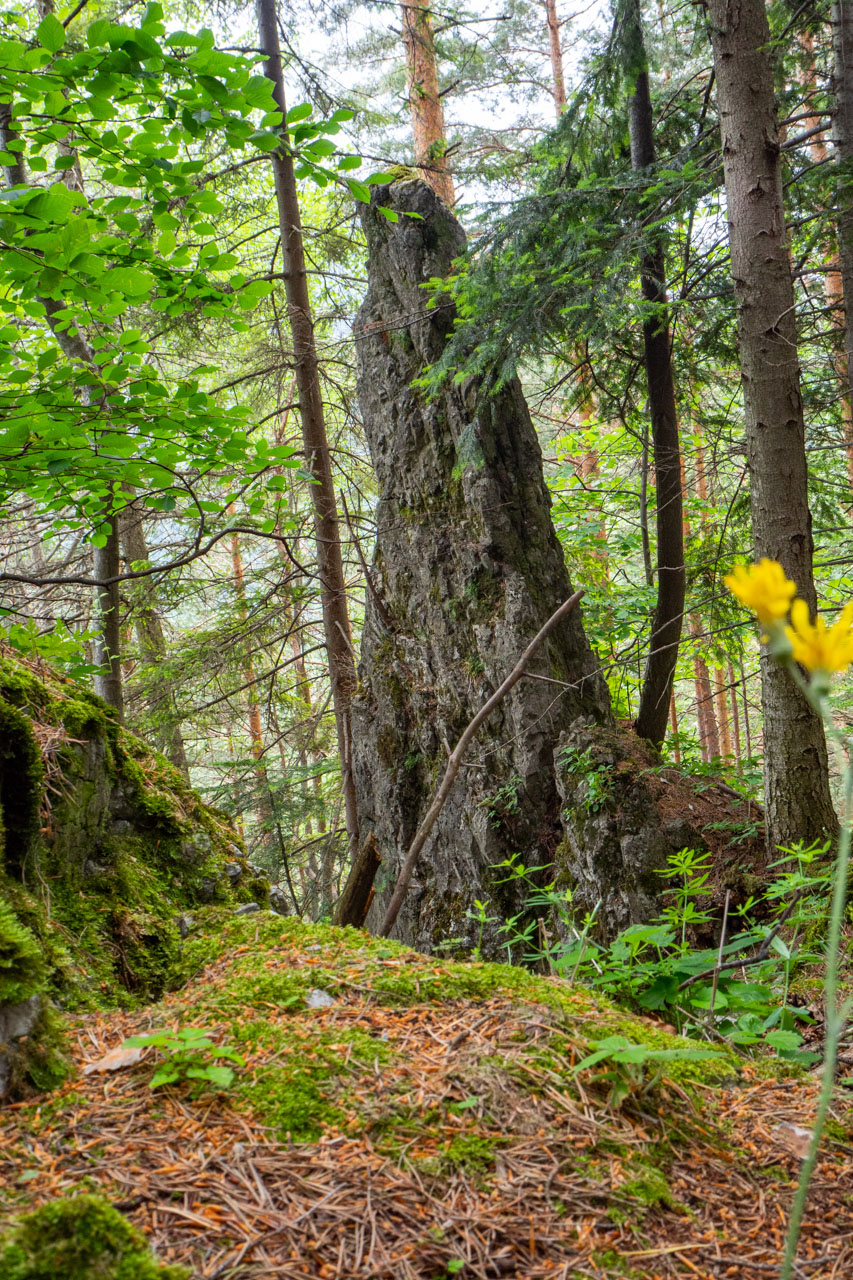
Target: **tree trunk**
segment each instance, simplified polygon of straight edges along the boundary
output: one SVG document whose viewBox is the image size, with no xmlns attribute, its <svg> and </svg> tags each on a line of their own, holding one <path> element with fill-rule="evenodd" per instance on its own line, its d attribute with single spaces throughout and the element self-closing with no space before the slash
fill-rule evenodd
<svg viewBox="0 0 853 1280">
<path fill-rule="evenodd" d="M 641 287 L 645 306 L 643 333 L 656 482 L 657 571 L 658 581 L 657 601 L 651 627 L 649 655 L 643 680 L 636 726 L 637 733 L 659 747 L 666 734 L 669 706 L 682 629 L 686 586 L 682 518 L 681 460 L 672 363 L 663 248 L 658 241 L 644 252 L 641 263 Z M 627 73 L 634 81 L 634 92 L 628 105 L 632 169 L 644 171 L 655 163 L 653 123 L 648 74 L 638 0 L 632 0 L 627 8 L 623 40 Z"/>
<path fill-rule="evenodd" d="M 552 91 L 558 120 L 566 103 L 566 96 L 563 61 L 560 32 L 560 25 L 557 13 L 556 0 L 544 0 L 549 37 L 549 50 L 552 72 Z"/>
<path fill-rule="evenodd" d="M 424 178 L 450 208 L 455 202 L 454 184 L 447 166 L 445 125 L 441 98 L 438 85 L 437 63 L 429 0 L 402 0 L 402 37 L 406 55 L 408 92 L 415 146 L 415 161 Z"/>
<path fill-rule="evenodd" d="M 813 541 L 808 499 L 803 410 L 800 389 L 793 282 L 787 253 L 772 63 L 768 52 L 771 38 L 763 0 L 708 0 L 721 127 L 732 275 L 737 302 L 754 554 L 779 561 L 814 614 L 816 602 L 812 563 Z M 818 838 L 838 829 L 831 801 L 823 726 L 784 669 L 764 654 L 761 661 L 766 826 L 769 847 Z"/>
<path fill-rule="evenodd" d="M 719 727 L 720 753 L 722 758 L 730 758 L 732 754 L 732 747 L 728 712 L 727 693 L 723 670 L 718 668 L 714 673 L 716 716 Z"/>
<path fill-rule="evenodd" d="M 342 558 L 337 507 L 325 421 L 314 330 L 305 264 L 300 210 L 286 124 L 286 105 L 275 0 L 256 0 L 260 42 L 266 56 L 265 73 L 272 83 L 277 108 L 282 112 L 282 146 L 272 154 L 280 229 L 287 305 L 294 349 L 295 372 L 306 464 L 314 482 L 310 487 L 324 628 L 340 756 L 347 833 L 351 859 L 358 849 L 358 822 L 352 774 L 351 702 L 357 683 Z"/>
<path fill-rule="evenodd" d="M 731 714 L 735 764 L 740 765 L 742 755 L 738 704 L 737 699 L 737 684 L 734 674 L 733 666 L 730 661 L 727 666 L 731 706 Z"/>
<path fill-rule="evenodd" d="M 150 703 L 157 711 L 159 721 L 158 730 L 162 746 L 172 763 L 188 778 L 189 770 L 177 709 L 172 679 L 162 674 L 161 664 L 167 659 L 168 649 L 161 619 L 149 580 L 144 579 L 139 582 L 139 597 L 131 600 L 131 612 L 140 649 L 145 660 L 152 670 Z M 120 540 L 127 566 L 150 560 L 143 525 L 143 512 L 141 503 L 134 501 L 121 514 L 119 521 Z"/>
<path fill-rule="evenodd" d="M 107 669 L 105 674 L 94 677 L 95 690 L 116 712 L 121 724 L 124 713 L 120 656 L 121 652 L 119 610 L 120 606 L 118 581 L 107 581 L 118 577 L 120 570 L 120 551 L 117 515 L 107 512 L 110 529 L 105 547 L 93 549 L 93 569 L 100 634 L 95 644 L 95 661 Z M 41 298 L 49 325 L 57 344 L 68 359 L 79 361 L 93 369 L 97 368 L 92 350 L 82 330 L 58 326 L 54 317 L 63 309 L 63 304 L 51 298 Z M 0 103 L 0 148 L 8 152 L 8 143 L 18 140 L 12 122 L 12 103 Z M 27 176 L 23 161 L 18 159 L 16 163 L 4 167 L 10 186 L 27 184 Z M 90 388 L 85 397 L 88 403 Z"/>
<path fill-rule="evenodd" d="M 853 3 L 849 0 L 834 0 L 831 11 L 834 56 L 833 83 L 835 103 L 834 134 L 839 163 L 838 171 L 836 220 L 840 274 L 840 292 L 838 288 L 838 276 L 830 275 L 827 280 L 827 291 L 843 294 L 844 354 L 837 361 L 838 378 L 843 379 L 842 419 L 845 432 L 849 478 L 853 487 L 853 415 L 850 410 L 853 399 L 853 277 Z"/>
<path fill-rule="evenodd" d="M 539 444 L 517 379 L 490 396 L 479 379 L 446 383 L 435 397 L 422 397 L 411 385 L 421 368 L 439 359 L 455 320 L 452 304 L 423 312 L 421 282 L 446 275 L 465 245 L 463 230 L 427 183 L 413 180 L 375 188 L 372 204 L 361 211 L 369 250 L 368 292 L 354 327 L 359 401 L 377 478 L 378 499 L 372 592 L 367 593 L 358 694 L 354 702 L 356 784 L 363 842 L 374 834 L 382 864 L 368 924 L 381 923 L 404 860 L 447 766 L 450 749 L 515 665 L 531 639 L 572 590 L 552 521 Z M 526 678 L 515 686 L 472 749 L 442 809 L 397 922 L 395 936 L 427 949 L 453 934 L 476 936 L 468 911 L 492 893 L 493 867 L 514 853 L 542 864 L 560 845 L 560 807 L 554 758 L 558 736 L 579 720 L 605 725 L 610 719 L 608 692 L 575 611 L 553 633 Z M 495 892 L 507 917 L 525 908 L 517 886 L 508 882 Z M 502 945 L 492 924 L 483 943 L 494 956 Z M 401 215 L 399 223 L 387 223 L 376 206 L 390 206 Z"/>
<path fill-rule="evenodd" d="M 120 603 L 118 578 L 120 574 L 120 549 L 117 512 L 109 515 L 110 529 L 106 544 L 93 550 L 93 571 L 97 583 L 96 592 L 99 631 L 94 648 L 94 659 L 103 672 L 94 676 L 94 691 L 117 712 L 119 722 L 123 722 L 124 708 L 121 660 Z"/>
<path fill-rule="evenodd" d="M 256 763 L 255 769 L 258 787 L 257 817 L 259 825 L 266 834 L 273 826 L 273 811 L 269 784 L 264 757 L 265 751 L 253 661 L 249 654 L 242 665 L 246 684 L 249 732 L 251 753 Z M 238 532 L 231 537 L 232 565 L 232 576 L 238 615 L 245 626 L 248 615 L 242 557 Z"/>
</svg>

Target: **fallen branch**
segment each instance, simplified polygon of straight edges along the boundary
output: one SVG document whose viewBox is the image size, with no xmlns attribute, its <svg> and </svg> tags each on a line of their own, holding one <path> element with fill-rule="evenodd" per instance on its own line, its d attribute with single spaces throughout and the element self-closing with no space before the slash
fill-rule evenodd
<svg viewBox="0 0 853 1280">
<path fill-rule="evenodd" d="M 479 729 L 492 712 L 500 705 L 512 689 L 524 675 L 526 667 L 549 634 L 570 613 L 584 595 L 584 591 L 577 591 L 564 602 L 546 622 L 525 650 L 512 671 L 466 727 L 450 756 L 444 776 L 432 802 L 413 839 L 403 864 L 378 935 L 387 937 L 395 923 L 409 887 L 417 861 L 446 801 L 461 766 L 465 752 Z"/>
</svg>

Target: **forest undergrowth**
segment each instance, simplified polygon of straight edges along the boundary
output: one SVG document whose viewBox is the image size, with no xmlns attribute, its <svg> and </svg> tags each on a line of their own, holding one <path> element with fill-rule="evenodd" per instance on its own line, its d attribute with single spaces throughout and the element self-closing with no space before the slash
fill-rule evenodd
<svg viewBox="0 0 853 1280">
<path fill-rule="evenodd" d="M 186 943 L 185 964 L 199 973 L 185 989 L 142 1011 L 86 1015 L 74 1022 L 75 1077 L 54 1094 L 7 1107 L 0 1121 L 3 1218 L 69 1197 L 66 1240 L 75 1241 L 75 1196 L 103 1195 L 143 1232 L 161 1261 L 188 1267 L 192 1276 L 244 1280 L 269 1274 L 298 1278 L 575 1277 L 752 1277 L 778 1269 L 789 1209 L 816 1103 L 817 1083 L 797 1067 L 780 1073 L 727 1052 L 708 1061 L 683 1060 L 680 1040 L 648 1020 L 632 1017 L 586 989 L 505 966 L 440 961 L 358 933 L 263 915 L 201 930 Z M 853 1162 L 849 1107 L 841 1090 L 811 1191 L 796 1274 L 824 1279 L 844 1275 L 853 1262 L 853 1213 L 849 1193 Z M 159 1051 L 120 1049 L 127 1038 L 163 1026 L 193 1028 L 243 1057 L 230 1091 L 217 1093 L 197 1079 L 151 1091 Z M 663 1054 L 631 1069 L 630 1086 L 616 1104 L 602 1064 L 578 1065 L 608 1032 Z M 15 1279 L 44 1274 L 34 1265 Z"/>
</svg>

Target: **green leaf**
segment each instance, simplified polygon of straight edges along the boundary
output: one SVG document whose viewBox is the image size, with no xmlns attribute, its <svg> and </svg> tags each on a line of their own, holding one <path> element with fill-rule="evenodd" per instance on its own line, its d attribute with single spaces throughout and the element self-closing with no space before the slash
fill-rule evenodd
<svg viewBox="0 0 853 1280">
<path fill-rule="evenodd" d="M 781 1052 L 792 1052 L 798 1049 L 802 1043 L 802 1037 L 797 1031 L 777 1029 L 767 1033 L 764 1040 L 767 1044 Z"/>
<path fill-rule="evenodd" d="M 66 34 L 61 22 L 52 13 L 48 13 L 37 26 L 36 34 L 40 44 L 52 53 L 56 53 L 63 48 L 66 42 Z"/>
<path fill-rule="evenodd" d="M 349 179 L 347 184 L 353 196 L 358 200 L 365 203 L 369 203 L 371 198 L 369 186 L 363 182 L 353 179 Z"/>
<path fill-rule="evenodd" d="M 135 268 L 129 267 L 114 267 L 107 273 L 106 280 L 109 287 L 114 290 L 132 297 L 138 297 L 150 292 L 153 286 L 153 281 L 150 275 Z"/>
<path fill-rule="evenodd" d="M 293 124 L 306 119 L 312 115 L 313 111 L 313 106 L 309 103 L 303 103 L 294 107 L 289 110 L 286 117 L 288 125 Z"/>
</svg>

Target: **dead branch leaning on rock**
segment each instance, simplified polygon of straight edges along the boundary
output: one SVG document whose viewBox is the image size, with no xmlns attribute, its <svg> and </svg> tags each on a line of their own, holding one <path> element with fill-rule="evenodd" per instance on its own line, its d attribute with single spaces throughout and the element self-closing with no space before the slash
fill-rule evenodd
<svg viewBox="0 0 853 1280">
<path fill-rule="evenodd" d="M 431 804 L 409 847 L 378 935 L 387 937 L 394 925 L 409 887 L 417 861 L 449 795 L 462 763 L 465 752 L 481 726 L 525 674 L 526 667 L 547 637 L 562 620 L 569 615 L 585 593 L 580 589 L 563 603 L 550 617 L 527 647 L 511 672 L 466 727 L 450 756 L 444 776 Z"/>
</svg>

